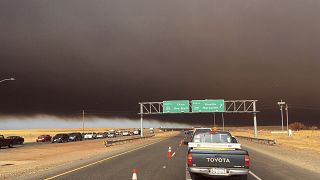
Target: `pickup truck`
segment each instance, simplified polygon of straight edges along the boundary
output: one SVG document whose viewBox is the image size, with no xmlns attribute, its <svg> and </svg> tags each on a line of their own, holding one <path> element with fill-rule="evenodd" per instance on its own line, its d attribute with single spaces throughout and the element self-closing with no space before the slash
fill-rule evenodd
<svg viewBox="0 0 320 180">
<path fill-rule="evenodd" d="M 15 142 L 11 139 L 7 139 L 3 137 L 5 136 L 1 135 L 0 136 L 0 148 L 4 146 L 9 146 L 7 147 L 12 148 L 14 143 Z"/>
<path fill-rule="evenodd" d="M 208 132 L 206 133 L 197 134 L 193 137 L 192 142 L 188 142 L 187 168 L 193 180 L 199 179 L 203 176 L 214 178 L 221 178 L 225 177 L 234 176 L 238 179 L 242 180 L 247 179 L 247 175 L 249 172 L 249 167 L 250 163 L 248 151 L 242 150 L 240 145 L 235 138 L 231 136 L 230 132 Z"/>
</svg>

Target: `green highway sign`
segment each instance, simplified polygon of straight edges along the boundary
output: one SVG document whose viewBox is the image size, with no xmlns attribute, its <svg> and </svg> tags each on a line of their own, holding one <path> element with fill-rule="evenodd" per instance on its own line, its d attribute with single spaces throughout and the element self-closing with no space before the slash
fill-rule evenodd
<svg viewBox="0 0 320 180">
<path fill-rule="evenodd" d="M 224 112 L 224 100 L 192 100 L 192 112 Z"/>
<path fill-rule="evenodd" d="M 163 101 L 163 113 L 183 113 L 190 112 L 189 107 L 189 100 L 173 100 L 171 101 Z"/>
</svg>

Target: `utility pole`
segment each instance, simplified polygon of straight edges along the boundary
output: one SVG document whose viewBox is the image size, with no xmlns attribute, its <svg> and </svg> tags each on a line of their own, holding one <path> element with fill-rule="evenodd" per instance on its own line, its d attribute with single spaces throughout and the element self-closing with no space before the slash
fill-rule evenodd
<svg viewBox="0 0 320 180">
<path fill-rule="evenodd" d="M 287 132 L 289 132 L 289 119 L 288 114 L 289 116 L 288 111 L 288 106 L 287 103 L 285 108 L 286 112 L 287 124 Z"/>
<path fill-rule="evenodd" d="M 284 129 L 283 125 L 284 127 L 283 123 L 284 119 L 283 121 L 283 109 L 282 109 L 285 104 L 286 103 L 281 100 L 282 101 L 278 102 L 278 104 L 280 107 L 281 114 L 282 126 L 282 132 Z"/>
<path fill-rule="evenodd" d="M 83 125 L 83 134 L 84 132 L 84 127 L 85 115 L 85 111 L 83 109 L 82 113 Z"/>
</svg>

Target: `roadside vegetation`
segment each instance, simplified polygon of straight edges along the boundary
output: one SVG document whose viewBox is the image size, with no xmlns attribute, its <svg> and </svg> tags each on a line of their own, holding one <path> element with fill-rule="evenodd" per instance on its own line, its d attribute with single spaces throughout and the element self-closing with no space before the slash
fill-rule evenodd
<svg viewBox="0 0 320 180">
<path fill-rule="evenodd" d="M 317 127 L 313 126 L 309 127 L 303 126 L 304 128 L 299 124 L 298 129 L 294 131 L 293 132 L 293 136 L 289 137 L 286 131 L 282 132 L 278 130 L 272 131 L 274 130 L 260 128 L 258 132 L 258 137 L 261 138 L 271 139 L 275 139 L 278 145 L 283 147 L 300 149 L 303 150 L 308 150 L 320 153 L 320 149 L 318 148 L 320 145 L 320 131 Z M 234 129 L 230 132 L 236 136 L 242 136 L 253 137 L 253 130 L 249 129 Z"/>
</svg>

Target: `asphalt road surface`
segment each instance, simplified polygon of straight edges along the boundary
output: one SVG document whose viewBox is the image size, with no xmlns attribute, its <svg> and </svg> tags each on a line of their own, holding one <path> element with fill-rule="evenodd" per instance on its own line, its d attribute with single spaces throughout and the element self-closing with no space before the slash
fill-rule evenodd
<svg viewBox="0 0 320 180">
<path fill-rule="evenodd" d="M 136 150 L 130 150 L 124 153 L 104 159 L 88 165 L 79 167 L 75 169 L 67 169 L 58 173 L 48 175 L 46 178 L 51 179 L 67 179 L 65 180 L 91 179 L 126 180 L 132 179 L 132 170 L 137 169 L 137 175 L 139 180 L 182 180 L 186 179 L 186 169 L 185 165 L 187 149 L 186 145 L 179 146 L 180 143 L 184 136 L 182 132 L 180 135 Z M 291 179 L 319 179 L 319 175 L 302 169 L 296 166 L 281 161 L 249 149 L 248 149 L 251 159 L 251 168 L 248 177 L 249 180 L 258 179 L 282 180 Z M 174 154 L 173 158 L 167 158 L 167 153 L 169 145 L 171 147 Z"/>
</svg>

